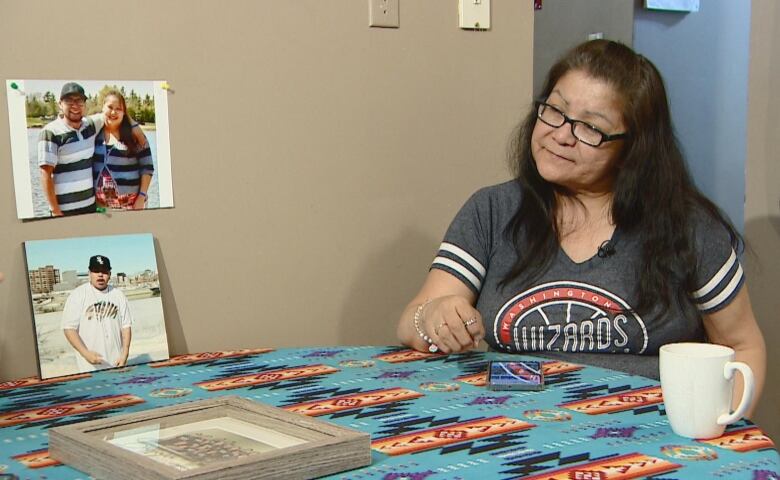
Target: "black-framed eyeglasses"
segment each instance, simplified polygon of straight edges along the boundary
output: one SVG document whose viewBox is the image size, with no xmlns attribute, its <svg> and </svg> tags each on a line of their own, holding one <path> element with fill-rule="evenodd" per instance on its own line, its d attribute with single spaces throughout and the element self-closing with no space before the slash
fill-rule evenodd
<svg viewBox="0 0 780 480">
<path fill-rule="evenodd" d="M 66 97 L 61 100 L 66 104 L 69 105 L 77 105 L 81 106 L 85 105 L 86 101 L 85 99 L 79 97 L 77 98 Z"/>
<path fill-rule="evenodd" d="M 557 108 L 542 101 L 536 101 L 537 107 L 537 118 L 546 124 L 552 127 L 557 128 L 562 126 L 566 123 L 570 123 L 572 135 L 582 142 L 593 147 L 597 147 L 606 142 L 627 138 L 629 137 L 628 132 L 610 135 L 593 126 L 584 121 L 572 119 Z"/>
</svg>

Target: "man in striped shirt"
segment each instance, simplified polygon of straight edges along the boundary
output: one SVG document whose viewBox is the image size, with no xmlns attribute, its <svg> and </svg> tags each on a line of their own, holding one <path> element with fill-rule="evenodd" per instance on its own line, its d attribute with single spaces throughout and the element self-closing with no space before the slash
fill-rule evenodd
<svg viewBox="0 0 780 480">
<path fill-rule="evenodd" d="M 86 96 L 82 86 L 74 82 L 68 82 L 62 88 L 59 105 L 61 110 L 61 115 L 42 129 L 38 144 L 38 163 L 41 170 L 41 184 L 45 195 L 50 205 L 52 216 L 58 216 L 95 212 L 96 208 L 92 170 L 92 160 L 96 135 L 103 125 L 103 115 L 85 116 Z"/>
</svg>

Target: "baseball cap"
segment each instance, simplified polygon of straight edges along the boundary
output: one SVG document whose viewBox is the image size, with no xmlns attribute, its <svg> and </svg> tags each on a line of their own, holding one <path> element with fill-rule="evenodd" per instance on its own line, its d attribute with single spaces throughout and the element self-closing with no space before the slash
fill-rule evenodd
<svg viewBox="0 0 780 480">
<path fill-rule="evenodd" d="M 61 91 L 60 99 L 62 99 L 68 95 L 75 94 L 80 96 L 85 99 L 87 98 L 83 87 L 77 83 L 73 82 L 69 82 L 64 84 Z"/>
<path fill-rule="evenodd" d="M 109 258 L 101 255 L 96 255 L 89 258 L 89 270 L 93 272 L 111 271 L 111 266 Z"/>
</svg>

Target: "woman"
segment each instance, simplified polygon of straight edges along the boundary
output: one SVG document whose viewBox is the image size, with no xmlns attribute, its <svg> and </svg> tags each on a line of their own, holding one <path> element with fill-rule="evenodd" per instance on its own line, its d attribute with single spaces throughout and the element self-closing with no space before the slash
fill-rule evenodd
<svg viewBox="0 0 780 480">
<path fill-rule="evenodd" d="M 493 351 L 528 352 L 658 378 L 658 348 L 665 343 L 683 341 L 708 341 L 734 347 L 737 359 L 748 363 L 755 373 L 757 400 L 764 382 L 766 365 L 764 341 L 751 309 L 743 273 L 735 254 L 742 240 L 727 220 L 693 185 L 674 135 L 664 86 L 658 70 L 646 59 L 619 43 L 599 39 L 577 46 L 552 67 L 540 97 L 516 131 L 510 160 L 515 180 L 483 189 L 472 196 L 453 220 L 423 286 L 403 312 L 397 329 L 400 342 L 417 350 L 456 353 L 475 348 L 483 337 Z"/>
<path fill-rule="evenodd" d="M 102 112 L 105 122 L 103 129 L 98 133 L 95 144 L 95 153 L 93 167 L 97 203 L 99 207 L 108 207 L 114 209 L 145 209 L 147 194 L 154 170 L 151 152 L 145 136 L 139 125 L 132 121 L 127 112 L 126 103 L 122 94 L 114 89 L 105 95 Z"/>
</svg>

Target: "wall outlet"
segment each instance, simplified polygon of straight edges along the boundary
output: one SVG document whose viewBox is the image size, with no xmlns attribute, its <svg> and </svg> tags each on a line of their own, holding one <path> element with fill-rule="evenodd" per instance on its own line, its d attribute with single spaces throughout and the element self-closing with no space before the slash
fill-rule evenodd
<svg viewBox="0 0 780 480">
<path fill-rule="evenodd" d="M 369 0 L 369 26 L 372 27 L 399 28 L 400 15 L 399 14 L 399 0 Z"/>
<path fill-rule="evenodd" d="M 491 23 L 490 0 L 459 0 L 459 24 L 460 28 L 465 29 L 486 30 L 491 28 Z"/>
</svg>

